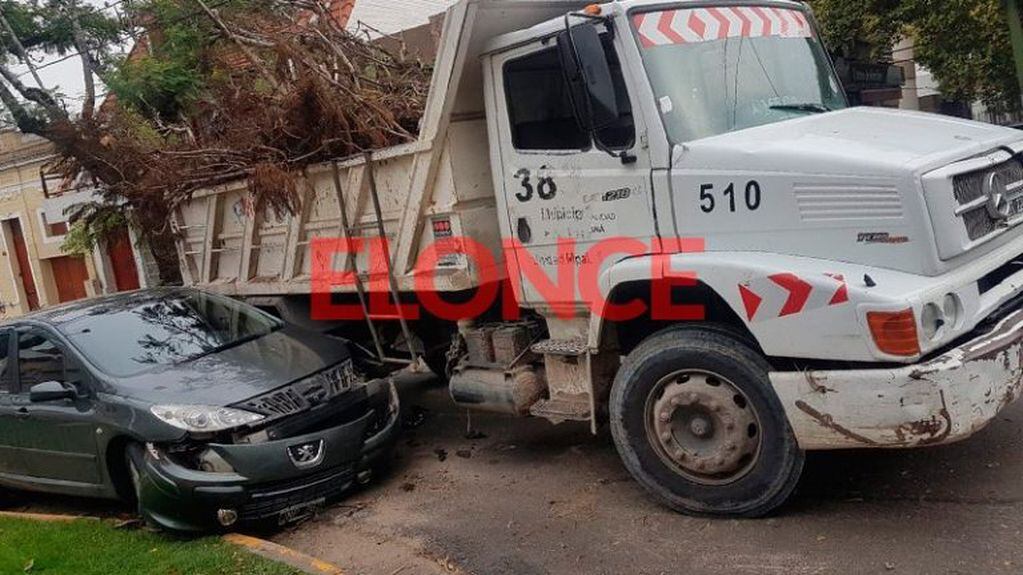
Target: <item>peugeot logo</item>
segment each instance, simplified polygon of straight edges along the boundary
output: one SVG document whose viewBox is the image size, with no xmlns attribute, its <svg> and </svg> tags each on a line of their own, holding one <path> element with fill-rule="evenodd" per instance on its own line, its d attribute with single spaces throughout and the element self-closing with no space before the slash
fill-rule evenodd
<svg viewBox="0 0 1023 575">
<path fill-rule="evenodd" d="M 314 467 L 322 463 L 325 454 L 324 445 L 324 439 L 303 443 L 287 447 L 287 452 L 290 459 L 295 466 L 300 469 L 306 469 Z"/>
<path fill-rule="evenodd" d="M 1007 187 L 1000 173 L 994 172 L 985 177 L 983 190 L 988 199 L 986 206 L 990 216 L 994 219 L 999 220 L 1004 220 L 1009 218 L 1010 214 L 1010 203 L 1007 197 Z"/>
</svg>

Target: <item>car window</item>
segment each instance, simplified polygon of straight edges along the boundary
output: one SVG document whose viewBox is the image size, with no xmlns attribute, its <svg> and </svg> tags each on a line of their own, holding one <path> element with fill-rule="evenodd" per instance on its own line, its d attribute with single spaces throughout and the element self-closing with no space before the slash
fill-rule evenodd
<svg viewBox="0 0 1023 575">
<path fill-rule="evenodd" d="M 0 394 L 8 394 L 14 392 L 14 379 L 10 373 L 9 364 L 10 330 L 0 330 Z"/>
<path fill-rule="evenodd" d="M 69 381 L 65 370 L 65 358 L 62 350 L 51 337 L 37 329 L 18 330 L 18 372 L 21 392 L 27 392 L 31 387 L 40 383 L 51 381 L 74 383 Z"/>
</svg>

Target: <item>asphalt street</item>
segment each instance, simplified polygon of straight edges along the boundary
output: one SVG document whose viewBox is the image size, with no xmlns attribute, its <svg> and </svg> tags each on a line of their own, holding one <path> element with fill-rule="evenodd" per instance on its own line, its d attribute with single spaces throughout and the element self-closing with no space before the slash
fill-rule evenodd
<svg viewBox="0 0 1023 575">
<path fill-rule="evenodd" d="M 794 500 L 774 517 L 758 520 L 716 520 L 685 517 L 658 506 L 634 483 L 618 460 L 609 435 L 592 436 L 586 426 L 473 414 L 469 439 L 467 414 L 449 401 L 445 389 L 423 378 L 408 378 L 400 383 L 407 421 L 415 426 L 401 440 L 393 472 L 303 524 L 272 535 L 273 539 L 343 566 L 346 572 L 389 575 L 421 573 L 528 574 L 557 573 L 717 574 L 914 573 L 1023 573 L 1023 457 L 1023 402 L 1011 407 L 982 433 L 958 445 L 904 451 L 860 451 L 812 454 Z"/>
</svg>

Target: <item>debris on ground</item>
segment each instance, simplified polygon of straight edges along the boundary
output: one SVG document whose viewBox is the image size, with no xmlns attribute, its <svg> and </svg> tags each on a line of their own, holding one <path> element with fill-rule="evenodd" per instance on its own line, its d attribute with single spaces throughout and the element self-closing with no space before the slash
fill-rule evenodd
<svg viewBox="0 0 1023 575">
<path fill-rule="evenodd" d="M 447 458 L 448 454 L 446 450 L 442 448 L 438 448 L 433 451 L 439 461 L 444 462 Z"/>
<path fill-rule="evenodd" d="M 461 450 L 456 451 L 456 456 L 460 457 L 458 458 L 468 459 L 472 457 L 472 451 L 467 449 L 463 449 Z"/>
<path fill-rule="evenodd" d="M 418 405 L 413 405 L 403 410 L 402 421 L 403 428 L 407 430 L 420 427 L 425 421 L 428 414 L 428 410 Z"/>
</svg>

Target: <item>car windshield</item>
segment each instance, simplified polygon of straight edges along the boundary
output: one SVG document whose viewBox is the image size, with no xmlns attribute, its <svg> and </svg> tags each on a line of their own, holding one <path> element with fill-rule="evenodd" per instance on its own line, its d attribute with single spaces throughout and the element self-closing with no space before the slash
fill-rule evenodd
<svg viewBox="0 0 1023 575">
<path fill-rule="evenodd" d="M 732 6 L 663 10 L 635 14 L 631 20 L 640 45 L 645 67 L 653 87 L 669 138 L 676 144 L 765 124 L 846 107 L 846 99 L 828 59 L 805 14 L 801 10 L 762 6 Z"/>
<path fill-rule="evenodd" d="M 135 375 L 158 366 L 173 365 L 231 348 L 267 335 L 283 326 L 279 320 L 257 309 L 229 298 L 205 293 L 184 291 L 170 293 L 159 299 L 140 299 L 132 305 L 98 307 L 96 311 L 61 325 L 60 329 L 80 351 L 106 373 L 121 377 Z"/>
</svg>

